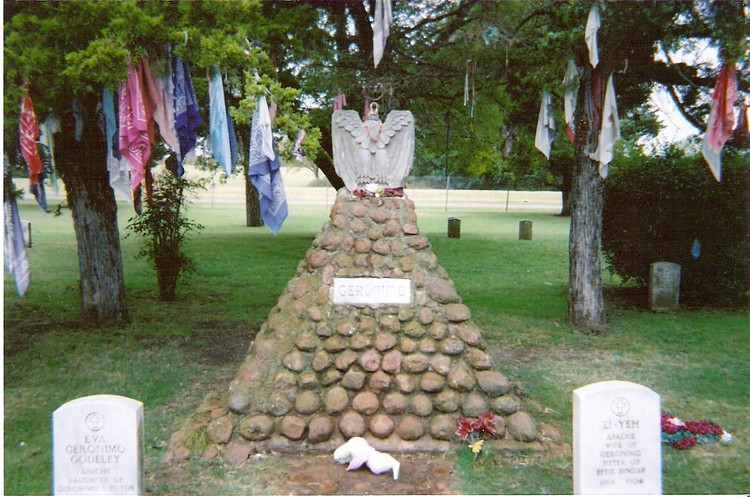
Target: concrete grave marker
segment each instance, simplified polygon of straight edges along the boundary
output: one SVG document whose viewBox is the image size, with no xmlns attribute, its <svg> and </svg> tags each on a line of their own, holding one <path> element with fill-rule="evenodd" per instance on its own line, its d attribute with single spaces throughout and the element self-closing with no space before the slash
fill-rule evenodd
<svg viewBox="0 0 750 497">
<path fill-rule="evenodd" d="M 620 381 L 608 381 L 591 384 L 573 391 L 574 490 L 574 494 L 661 494 L 662 488 L 660 398 L 655 392 L 638 384 Z"/>
<path fill-rule="evenodd" d="M 650 308 L 655 311 L 673 311 L 679 309 L 679 303 L 681 272 L 681 265 L 669 262 L 657 262 L 650 265 L 649 298 Z"/>
<path fill-rule="evenodd" d="M 533 221 L 529 220 L 521 220 L 519 223 L 519 240 L 532 240 Z"/>
<path fill-rule="evenodd" d="M 57 409 L 52 415 L 53 447 L 53 494 L 60 495 L 144 495 L 144 457 L 143 404 L 138 401 L 117 395 L 94 395 L 69 401 Z"/>
<path fill-rule="evenodd" d="M 448 238 L 460 238 L 461 224 L 461 220 L 457 218 L 452 217 L 448 219 Z"/>
</svg>

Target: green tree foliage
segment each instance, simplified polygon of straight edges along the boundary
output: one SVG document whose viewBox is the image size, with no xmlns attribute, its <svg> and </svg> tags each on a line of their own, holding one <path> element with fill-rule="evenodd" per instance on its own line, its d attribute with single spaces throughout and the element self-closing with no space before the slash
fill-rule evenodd
<svg viewBox="0 0 750 497">
<path fill-rule="evenodd" d="M 29 81 L 36 111 L 42 119 L 51 113 L 60 119 L 62 131 L 56 139 L 56 165 L 65 185 L 79 243 L 79 266 L 81 273 L 81 304 L 83 316 L 101 320 L 120 320 L 126 316 L 115 199 L 107 178 L 105 141 L 102 133 L 97 131 L 97 110 L 103 84 L 115 85 L 124 80 L 128 60 L 137 61 L 144 55 L 153 62 L 153 73 L 159 74 L 167 43 L 171 44 L 173 53 L 189 63 L 204 122 L 198 133 L 205 136 L 207 129 L 207 81 L 201 75 L 217 64 L 225 76 L 230 109 L 240 125 L 238 129 L 241 141 L 247 145 L 251 96 L 244 92 L 249 88 L 258 93 L 266 92 L 280 100 L 279 118 L 293 140 L 298 129 L 309 126 L 309 121 L 294 110 L 299 108 L 296 93 L 280 84 L 276 64 L 271 55 L 271 40 L 290 30 L 291 24 L 302 16 L 305 10 L 294 11 L 300 14 L 269 19 L 266 6 L 259 1 L 205 2 L 93 2 L 74 0 L 66 2 L 17 2 L 4 4 L 4 142 L 11 158 L 18 143 L 18 105 L 23 81 Z M 74 119 L 71 104 L 78 100 L 84 117 L 84 131 L 81 140 L 73 139 Z M 309 156 L 315 155 L 318 132 L 309 128 L 305 146 Z M 256 85 L 256 73 L 264 84 Z M 103 260 L 118 262 L 104 265 Z"/>
<path fill-rule="evenodd" d="M 318 43 L 289 48 L 299 61 L 298 85 L 323 108 L 313 113 L 314 124 L 328 135 L 331 102 L 339 89 L 345 91 L 350 109 L 363 108 L 363 89 L 383 83 L 385 110 L 397 107 L 410 109 L 415 115 L 419 148 L 415 158 L 414 174 L 477 176 L 503 186 L 540 188 L 561 187 L 569 183 L 558 166 L 552 168 L 551 174 L 539 174 L 539 170 L 548 166 L 546 159 L 532 148 L 541 91 L 552 91 L 558 132 L 552 155 L 562 154 L 557 166 L 573 155 L 573 147 L 564 139 L 562 105 L 564 72 L 569 58 L 585 59 L 584 30 L 591 2 L 441 2 L 419 1 L 394 3 L 394 18 L 383 61 L 374 69 L 371 56 L 372 37 L 368 13 L 374 2 L 345 1 L 315 5 L 319 16 L 314 28 L 321 36 Z M 740 62 L 740 71 L 748 71 L 743 62 L 748 47 L 744 43 L 742 2 L 601 2 L 600 44 L 603 75 L 614 70 L 620 116 L 630 120 L 632 134 L 655 134 L 654 119 L 645 105 L 655 84 L 673 91 L 684 112 L 702 129 L 708 111 L 700 97 L 705 97 L 715 81 L 709 68 L 657 58 L 653 55 L 701 43 L 721 48 L 723 60 Z M 514 146 L 506 163 L 479 164 L 505 144 L 501 127 L 512 126 L 522 148 Z M 471 105 L 464 105 L 464 87 L 468 67 L 473 68 L 469 80 Z M 289 10 L 288 2 L 276 2 L 276 9 Z M 449 131 L 449 151 L 445 153 L 446 127 Z M 294 43 L 281 41 L 288 47 Z"/>
<path fill-rule="evenodd" d="M 663 155 L 650 157 L 639 154 L 620 159 L 606 182 L 603 233 L 603 248 L 611 271 L 645 289 L 648 284 L 650 263 L 663 261 L 681 264 L 681 300 L 688 305 L 707 306 L 744 305 L 750 295 L 750 163 L 747 154 L 734 149 L 724 150 L 722 182 L 716 182 L 700 154 L 688 156 L 681 150 L 670 148 Z"/>
<path fill-rule="evenodd" d="M 236 1 L 230 2 L 21 2 L 5 4 L 5 143 L 17 143 L 15 116 L 20 94 L 19 85 L 28 78 L 37 107 L 65 115 L 75 94 L 97 93 L 104 82 L 114 83 L 123 79 L 126 59 L 147 55 L 157 59 L 169 41 L 175 53 L 189 62 L 196 76 L 217 63 L 225 73 L 232 115 L 246 125 L 257 93 L 266 92 L 281 104 L 278 125 L 292 142 L 299 128 L 309 131 L 303 145 L 308 157 L 314 157 L 334 186 L 341 186 L 330 160 L 330 104 L 339 89 L 346 92 L 349 108 L 363 108 L 363 89 L 380 98 L 382 111 L 406 107 L 415 114 L 418 146 L 414 172 L 430 175 L 472 175 L 485 184 L 524 188 L 556 186 L 576 192 L 574 167 L 587 166 L 583 142 L 574 146 L 558 135 L 549 164 L 532 146 L 541 91 L 552 92 L 558 129 L 562 132 L 562 80 L 568 58 L 574 57 L 587 83 L 591 79 L 583 33 L 591 2 L 539 0 L 527 2 L 436 2 L 425 0 L 394 3 L 394 20 L 382 62 L 373 69 L 371 15 L 375 0 L 335 2 Z M 614 73 L 620 114 L 635 134 L 653 133 L 654 123 L 643 106 L 655 84 L 669 89 L 685 114 L 701 129 L 708 114 L 704 99 L 716 79 L 712 68 L 675 61 L 669 55 L 681 48 L 706 45 L 719 48 L 719 60 L 738 64 L 742 91 L 748 91 L 746 24 L 743 1 L 719 2 L 599 2 L 603 25 L 598 34 L 602 77 Z M 595 139 L 598 130 L 582 121 L 578 136 Z M 508 154 L 503 128 L 515 131 L 514 147 Z M 589 221 L 596 221 L 600 207 L 583 208 Z M 465 102 L 466 68 L 471 69 L 469 102 Z M 204 78 L 195 78 L 199 98 L 206 94 Z M 572 247 L 582 238 L 572 233 Z M 597 230 L 583 238 L 599 238 Z"/>
</svg>

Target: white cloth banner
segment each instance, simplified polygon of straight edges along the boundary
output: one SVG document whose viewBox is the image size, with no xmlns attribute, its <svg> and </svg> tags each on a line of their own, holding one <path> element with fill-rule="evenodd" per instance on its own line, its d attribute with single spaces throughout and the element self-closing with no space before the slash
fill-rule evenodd
<svg viewBox="0 0 750 497">
<path fill-rule="evenodd" d="M 551 96 L 549 92 L 543 92 L 542 97 L 537 126 L 535 138 L 535 147 L 543 153 L 547 159 L 549 159 L 555 132 L 555 121 L 550 111 L 551 103 Z"/>
<path fill-rule="evenodd" d="M 615 143 L 620 137 L 620 123 L 617 109 L 616 98 L 612 74 L 608 79 L 602 114 L 602 121 L 597 150 L 593 154 L 589 154 L 590 158 L 599 163 L 599 173 L 602 178 L 606 178 L 608 174 L 608 164 L 613 160 Z"/>
<path fill-rule="evenodd" d="M 373 25 L 373 50 L 374 66 L 377 67 L 382 58 L 387 38 L 389 35 L 389 27 L 392 20 L 392 13 L 391 0 L 376 0 L 375 11 L 373 16 L 374 20 Z"/>
<path fill-rule="evenodd" d="M 601 19 L 597 3 L 593 3 L 588 15 L 587 23 L 585 29 L 585 39 L 589 52 L 589 60 L 593 68 L 596 68 L 599 62 L 597 37 L 597 33 L 601 25 Z"/>
<path fill-rule="evenodd" d="M 579 88 L 578 79 L 578 72 L 574 61 L 570 58 L 563 81 L 564 91 L 564 105 L 565 121 L 567 125 L 572 126 L 576 104 L 577 93 Z"/>
</svg>

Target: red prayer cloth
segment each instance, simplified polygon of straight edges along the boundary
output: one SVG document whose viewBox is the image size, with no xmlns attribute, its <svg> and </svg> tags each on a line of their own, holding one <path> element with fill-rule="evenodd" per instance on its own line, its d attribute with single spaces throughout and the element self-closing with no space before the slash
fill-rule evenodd
<svg viewBox="0 0 750 497">
<path fill-rule="evenodd" d="M 41 172 L 42 167 L 41 160 L 36 143 L 38 139 L 39 135 L 38 121 L 33 108 L 33 104 L 29 92 L 29 84 L 27 81 L 24 85 L 24 94 L 22 98 L 21 104 L 19 128 L 21 152 L 29 168 L 29 178 L 31 184 L 38 184 L 38 176 Z"/>
</svg>

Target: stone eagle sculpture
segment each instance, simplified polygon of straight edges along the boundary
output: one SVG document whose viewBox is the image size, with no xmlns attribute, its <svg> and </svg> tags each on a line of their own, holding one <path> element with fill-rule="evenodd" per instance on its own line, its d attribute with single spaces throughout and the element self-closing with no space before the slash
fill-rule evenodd
<svg viewBox="0 0 750 497">
<path fill-rule="evenodd" d="M 358 113 L 352 110 L 340 110 L 333 113 L 332 122 L 332 139 L 335 170 L 342 179 L 347 189 L 352 192 L 363 189 L 373 193 L 384 188 L 396 188 L 401 187 L 412 166 L 415 142 L 413 114 L 409 111 L 391 111 L 382 123 L 378 116 L 378 105 L 372 102 L 368 118 L 363 122 Z"/>
</svg>

